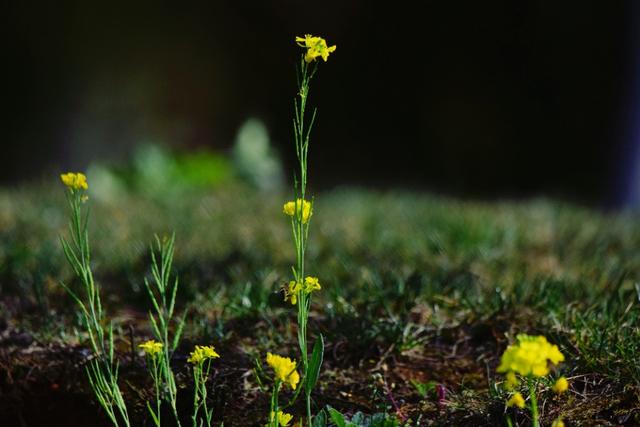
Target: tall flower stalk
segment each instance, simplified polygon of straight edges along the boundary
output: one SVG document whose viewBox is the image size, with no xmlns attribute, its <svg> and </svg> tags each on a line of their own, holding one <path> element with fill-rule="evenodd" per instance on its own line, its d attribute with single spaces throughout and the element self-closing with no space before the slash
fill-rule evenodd
<svg viewBox="0 0 640 427">
<path fill-rule="evenodd" d="M 312 292 L 322 289 L 316 277 L 305 276 L 305 257 L 309 233 L 310 222 L 313 212 L 313 201 L 307 201 L 308 161 L 308 151 L 311 131 L 315 122 L 316 108 L 311 114 L 307 114 L 307 103 L 310 91 L 310 84 L 318 69 L 318 56 L 326 61 L 330 53 L 336 50 L 335 46 L 329 47 L 323 38 L 307 35 L 303 37 L 296 37 L 297 44 L 307 50 L 301 56 L 298 71 L 298 93 L 294 101 L 294 117 L 293 121 L 295 146 L 299 169 L 294 174 L 294 201 L 287 202 L 282 211 L 291 217 L 292 236 L 296 252 L 296 264 L 292 267 L 293 279 L 285 290 L 285 299 L 297 306 L 298 341 L 300 349 L 304 379 L 303 388 L 305 393 L 307 418 L 308 425 L 311 425 L 311 394 L 318 377 L 323 355 L 323 340 L 321 335 L 314 347 L 311 360 L 308 355 L 307 332 L 308 318 Z"/>
<path fill-rule="evenodd" d="M 91 267 L 91 255 L 88 232 L 88 210 L 86 206 L 88 185 L 85 175 L 81 173 L 67 173 L 60 176 L 67 189 L 66 195 L 70 211 L 69 231 L 70 241 L 61 236 L 62 248 L 69 263 L 82 285 L 81 292 L 75 292 L 62 282 L 62 285 L 75 302 L 80 310 L 80 317 L 87 333 L 94 356 L 89 363 L 86 372 L 94 395 L 114 426 L 125 425 L 130 426 L 128 411 L 118 384 L 118 363 L 114 353 L 113 328 L 111 322 L 107 328 L 98 285 L 95 283 Z"/>
</svg>

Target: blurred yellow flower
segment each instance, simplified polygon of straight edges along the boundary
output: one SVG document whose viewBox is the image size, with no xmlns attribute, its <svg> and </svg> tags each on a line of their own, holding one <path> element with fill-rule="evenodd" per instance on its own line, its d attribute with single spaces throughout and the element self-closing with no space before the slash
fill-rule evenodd
<svg viewBox="0 0 640 427">
<path fill-rule="evenodd" d="M 563 376 L 559 378 L 558 378 L 552 387 L 552 389 L 555 393 L 560 394 L 568 390 L 568 380 Z"/>
<path fill-rule="evenodd" d="M 154 356 L 162 352 L 163 346 L 163 344 L 154 340 L 149 340 L 139 345 L 139 349 L 140 347 L 147 355 Z"/>
<path fill-rule="evenodd" d="M 293 418 L 292 414 L 285 413 L 281 411 L 278 411 L 277 414 L 278 424 L 285 427 L 289 425 L 289 424 Z M 274 412 L 271 412 L 270 417 L 272 422 L 274 419 Z"/>
<path fill-rule="evenodd" d="M 565 424 L 561 418 L 557 418 L 559 419 L 554 420 L 551 427 L 565 427 Z"/>
<path fill-rule="evenodd" d="M 300 214 L 300 210 L 302 210 L 302 222 L 307 223 L 312 214 L 312 207 L 310 202 L 301 199 L 297 199 L 296 202 L 290 201 L 284 204 L 283 209 L 283 213 L 291 217 L 293 217 Z"/>
<path fill-rule="evenodd" d="M 320 290 L 321 288 L 318 278 L 309 276 L 305 278 L 304 289 L 305 293 L 310 293 L 317 290 Z"/>
<path fill-rule="evenodd" d="M 266 362 L 274 371 L 276 380 L 289 384 L 291 388 L 295 390 L 300 378 L 296 368 L 296 362 L 289 358 L 276 355 L 267 352 Z"/>
<path fill-rule="evenodd" d="M 519 385 L 519 382 L 514 372 L 513 371 L 509 371 L 506 375 L 505 388 L 508 390 L 512 390 Z"/>
<path fill-rule="evenodd" d="M 215 350 L 213 346 L 204 346 L 196 345 L 194 351 L 191 352 L 187 362 L 194 364 L 198 364 L 208 359 L 212 359 L 221 357 Z"/>
<path fill-rule="evenodd" d="M 327 44 L 326 40 L 320 37 L 314 36 L 308 34 L 303 37 L 296 37 L 295 41 L 299 46 L 307 49 L 307 51 L 304 58 L 307 63 L 314 61 L 317 57 L 321 57 L 326 62 L 330 53 L 334 52 L 336 49 L 336 45 L 329 47 Z"/>
<path fill-rule="evenodd" d="M 60 175 L 61 180 L 65 186 L 72 190 L 88 190 L 88 185 L 86 177 L 83 173 L 76 173 L 68 172 L 68 173 Z"/>
<path fill-rule="evenodd" d="M 525 401 L 523 397 L 520 392 L 517 392 L 513 394 L 513 395 L 506 403 L 507 407 L 516 407 L 521 408 L 521 409 L 525 407 Z"/>
<path fill-rule="evenodd" d="M 501 357 L 500 365 L 497 370 L 499 372 L 508 372 L 512 371 L 524 376 L 542 377 L 549 373 L 549 363 L 556 364 L 564 360 L 564 357 L 556 345 L 550 344 L 544 336 L 532 336 L 521 334 L 517 336 L 517 344 L 509 345 Z"/>
</svg>

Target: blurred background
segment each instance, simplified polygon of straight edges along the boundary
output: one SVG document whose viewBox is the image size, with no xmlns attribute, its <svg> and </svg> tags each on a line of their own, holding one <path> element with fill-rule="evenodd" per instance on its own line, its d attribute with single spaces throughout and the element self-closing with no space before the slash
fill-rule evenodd
<svg viewBox="0 0 640 427">
<path fill-rule="evenodd" d="M 263 2 L 212 1 L 188 5 L 153 2 L 14 2 L 4 7 L 4 106 L 0 181 L 5 187 L 45 178 L 66 169 L 84 170 L 93 166 L 94 174 L 127 166 L 146 171 L 149 181 L 161 183 L 168 173 L 205 184 L 222 182 L 230 175 L 245 176 L 258 187 L 274 188 L 287 181 L 294 161 L 291 124 L 296 62 L 301 51 L 294 43 L 295 35 L 319 34 L 338 47 L 312 87 L 311 103 L 320 109 L 311 147 L 311 185 L 318 191 L 348 184 L 384 189 L 401 187 L 474 198 L 558 197 L 595 206 L 628 207 L 638 205 L 640 176 L 640 8 L 636 1 L 524 2 L 411 2 L 327 1 L 312 4 L 287 0 Z"/>
</svg>

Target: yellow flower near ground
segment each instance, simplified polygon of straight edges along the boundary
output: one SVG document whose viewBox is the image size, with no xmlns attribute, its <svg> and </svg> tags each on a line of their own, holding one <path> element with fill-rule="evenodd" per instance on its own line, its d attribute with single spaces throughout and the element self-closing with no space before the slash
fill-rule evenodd
<svg viewBox="0 0 640 427">
<path fill-rule="evenodd" d="M 552 387 L 552 389 L 555 393 L 560 394 L 564 392 L 568 389 L 568 380 L 563 376 L 559 378 L 558 378 Z"/>
<path fill-rule="evenodd" d="M 154 340 L 149 340 L 139 345 L 139 349 L 140 347 L 145 353 L 146 354 L 150 356 L 154 356 L 162 352 L 163 346 L 163 344 Z"/>
<path fill-rule="evenodd" d="M 283 209 L 283 213 L 291 217 L 296 216 L 300 214 L 300 210 L 302 210 L 302 221 L 305 225 L 307 223 L 312 214 L 312 207 L 310 202 L 302 199 L 297 199 L 296 202 L 290 201 L 284 204 Z"/>
<path fill-rule="evenodd" d="M 295 390 L 300 378 L 296 368 L 296 362 L 289 358 L 276 355 L 267 352 L 266 362 L 274 371 L 276 380 L 289 384 L 291 388 Z"/>
<path fill-rule="evenodd" d="M 285 413 L 281 411 L 278 411 L 277 414 L 278 424 L 285 427 L 289 425 L 289 424 L 293 418 L 292 414 Z M 274 412 L 271 412 L 270 417 L 271 421 L 275 420 L 274 419 Z"/>
<path fill-rule="evenodd" d="M 513 394 L 513 395 L 506 403 L 507 407 L 516 407 L 521 408 L 521 409 L 525 407 L 525 401 L 521 393 L 517 392 Z"/>
<path fill-rule="evenodd" d="M 304 58 L 307 63 L 314 61 L 317 57 L 321 57 L 326 62 L 330 53 L 334 52 L 336 50 L 336 46 L 327 46 L 326 40 L 321 37 L 313 36 L 308 34 L 303 37 L 296 37 L 295 41 L 299 46 L 307 49 L 307 51 Z"/>
<path fill-rule="evenodd" d="M 65 186 L 72 190 L 88 190 L 88 185 L 86 177 L 83 173 L 76 173 L 68 172 L 68 173 L 60 175 L 61 180 Z"/>
<path fill-rule="evenodd" d="M 565 427 L 565 424 L 561 418 L 557 418 L 559 419 L 554 420 L 551 427 Z"/>
<path fill-rule="evenodd" d="M 501 357 L 501 361 L 497 371 L 502 373 L 512 371 L 523 376 L 543 377 L 549 373 L 549 363 L 556 364 L 564 360 L 564 357 L 556 345 L 550 344 L 544 336 L 532 336 L 521 334 L 517 336 L 517 344 L 509 345 Z"/>
<path fill-rule="evenodd" d="M 194 351 L 191 352 L 187 362 L 194 364 L 198 364 L 208 359 L 212 359 L 221 357 L 215 350 L 213 346 L 204 346 L 196 345 Z"/>
</svg>

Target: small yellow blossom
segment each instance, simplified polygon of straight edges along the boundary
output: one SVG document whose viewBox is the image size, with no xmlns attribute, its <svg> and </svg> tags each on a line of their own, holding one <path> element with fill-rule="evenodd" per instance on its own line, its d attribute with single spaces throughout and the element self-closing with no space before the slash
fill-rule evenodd
<svg viewBox="0 0 640 427">
<path fill-rule="evenodd" d="M 521 409 L 525 407 L 525 401 L 521 393 L 517 392 L 513 394 L 513 395 L 506 403 L 507 407 L 516 407 L 521 408 Z"/>
<path fill-rule="evenodd" d="M 500 364 L 497 370 L 499 372 L 507 372 L 512 371 L 524 376 L 542 377 L 549 373 L 549 363 L 556 364 L 564 360 L 564 357 L 556 345 L 550 344 L 544 336 L 532 336 L 521 334 L 517 336 L 517 344 L 508 346 L 501 358 Z"/>
<path fill-rule="evenodd" d="M 187 361 L 188 363 L 197 364 L 201 363 L 207 359 L 212 359 L 221 357 L 215 350 L 213 346 L 204 346 L 196 345 L 194 351 L 191 352 L 189 357 Z"/>
<path fill-rule="evenodd" d="M 304 58 L 307 63 L 314 61 L 317 57 L 321 57 L 326 62 L 330 53 L 334 52 L 336 50 L 336 46 L 327 46 L 326 40 L 320 37 L 314 36 L 308 34 L 303 37 L 296 37 L 295 42 L 301 47 L 308 48 Z"/>
<path fill-rule="evenodd" d="M 68 173 L 60 175 L 61 180 L 65 186 L 72 190 L 88 190 L 88 185 L 86 177 L 83 173 L 76 173 L 68 172 Z"/>
<path fill-rule="evenodd" d="M 305 225 L 307 223 L 312 214 L 312 207 L 310 202 L 298 198 L 296 202 L 290 201 L 284 204 L 283 209 L 283 213 L 291 217 L 296 216 L 300 214 L 300 210 L 302 209 L 302 221 Z"/>
<path fill-rule="evenodd" d="M 508 390 L 512 390 L 519 385 L 519 382 L 514 372 L 513 371 L 509 371 L 506 375 L 505 388 Z"/>
<path fill-rule="evenodd" d="M 154 356 L 162 352 L 163 346 L 163 344 L 154 340 L 149 340 L 139 345 L 139 349 L 140 347 L 145 353 L 146 354 L 153 357 Z"/>
<path fill-rule="evenodd" d="M 267 353 L 266 362 L 274 371 L 276 380 L 289 384 L 291 388 L 295 390 L 300 378 L 296 368 L 296 362 L 286 357 L 282 357 L 271 353 Z"/>
<path fill-rule="evenodd" d="M 278 424 L 285 427 L 289 425 L 289 424 L 293 418 L 292 414 L 285 413 L 281 411 L 278 411 L 277 414 Z M 273 421 L 274 419 L 274 412 L 272 411 L 270 415 L 270 420 Z"/>
<path fill-rule="evenodd" d="M 305 278 L 304 286 L 304 290 L 306 293 L 310 293 L 314 291 L 320 290 L 321 288 L 318 278 L 309 276 Z"/>
<path fill-rule="evenodd" d="M 287 288 L 285 290 L 285 301 L 290 300 L 290 301 L 292 305 L 296 305 L 297 304 L 298 294 L 302 288 L 302 284 L 299 282 L 294 281 L 290 281 Z"/>
<path fill-rule="evenodd" d="M 290 301 L 292 305 L 297 305 L 298 296 L 299 292 L 304 291 L 307 295 L 314 291 L 320 290 L 321 288 L 318 278 L 309 276 L 307 276 L 304 281 L 304 283 L 294 281 L 290 281 L 288 285 L 284 290 L 285 296 L 284 301 Z"/>
<path fill-rule="evenodd" d="M 563 422 L 562 418 L 557 418 L 559 419 L 554 420 L 551 427 L 565 427 L 565 423 Z"/>
<path fill-rule="evenodd" d="M 563 376 L 559 378 L 558 378 L 552 387 L 552 389 L 555 393 L 560 394 L 564 392 L 568 389 L 568 380 Z"/>
</svg>

